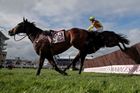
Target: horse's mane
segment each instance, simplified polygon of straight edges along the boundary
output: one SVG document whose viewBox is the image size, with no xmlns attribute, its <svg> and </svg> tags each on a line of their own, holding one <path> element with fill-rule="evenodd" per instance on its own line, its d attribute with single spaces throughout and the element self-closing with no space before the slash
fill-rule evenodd
<svg viewBox="0 0 140 93">
<path fill-rule="evenodd" d="M 29 27 L 30 27 L 36 30 L 33 30 L 34 33 L 36 31 L 43 32 L 43 30 L 39 28 L 35 25 L 35 22 L 33 22 L 25 21 L 24 23 Z"/>
<path fill-rule="evenodd" d="M 24 21 L 26 22 L 23 22 L 29 26 L 34 27 L 36 27 L 35 22 Z"/>
</svg>

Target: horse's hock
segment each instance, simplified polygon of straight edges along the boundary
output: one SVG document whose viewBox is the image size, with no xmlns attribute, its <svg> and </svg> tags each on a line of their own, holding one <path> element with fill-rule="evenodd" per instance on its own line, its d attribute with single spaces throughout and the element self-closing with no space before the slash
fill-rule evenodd
<svg viewBox="0 0 140 93">
<path fill-rule="evenodd" d="M 103 66 L 118 65 L 131 65 L 140 64 L 140 43 L 136 44 L 132 46 L 125 51 L 124 52 L 120 50 L 116 51 L 106 55 L 99 57 L 98 57 L 94 59 L 87 59 L 84 65 L 85 68 L 99 67 Z"/>
</svg>

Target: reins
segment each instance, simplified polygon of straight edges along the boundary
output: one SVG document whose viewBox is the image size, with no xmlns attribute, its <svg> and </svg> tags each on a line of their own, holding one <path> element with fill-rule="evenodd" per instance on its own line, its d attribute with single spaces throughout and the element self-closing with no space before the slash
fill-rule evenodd
<svg viewBox="0 0 140 93">
<path fill-rule="evenodd" d="M 16 41 L 20 41 L 26 37 L 28 35 L 19 35 L 18 33 L 18 36 L 23 36 L 23 37 L 17 40 L 16 37 L 16 35 L 14 35 L 14 40 Z"/>
</svg>

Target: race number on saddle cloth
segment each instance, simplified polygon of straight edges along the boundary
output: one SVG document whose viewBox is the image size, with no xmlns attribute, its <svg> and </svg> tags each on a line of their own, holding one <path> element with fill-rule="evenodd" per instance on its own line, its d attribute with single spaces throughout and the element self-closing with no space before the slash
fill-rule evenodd
<svg viewBox="0 0 140 93">
<path fill-rule="evenodd" d="M 94 31 L 94 28 L 96 28 L 96 31 L 101 32 L 103 31 L 103 25 L 99 22 L 101 21 L 95 20 L 95 17 L 93 16 L 92 15 L 89 19 L 91 23 L 92 24 L 88 27 L 88 31 Z"/>
<path fill-rule="evenodd" d="M 42 37 L 37 40 L 36 41 L 37 44 L 39 40 L 47 38 L 51 44 L 52 43 L 55 44 L 56 43 L 60 43 L 65 41 L 65 30 L 56 31 L 54 30 L 48 30 L 50 31 L 46 30 L 42 33 L 44 34 L 41 36 Z"/>
<path fill-rule="evenodd" d="M 55 31 L 51 30 L 51 40 L 52 38 L 51 43 L 60 43 L 65 41 L 65 30 Z"/>
<path fill-rule="evenodd" d="M 54 31 L 52 34 L 52 43 L 58 43 L 66 41 L 65 40 L 65 31 L 63 30 L 59 31 Z"/>
</svg>

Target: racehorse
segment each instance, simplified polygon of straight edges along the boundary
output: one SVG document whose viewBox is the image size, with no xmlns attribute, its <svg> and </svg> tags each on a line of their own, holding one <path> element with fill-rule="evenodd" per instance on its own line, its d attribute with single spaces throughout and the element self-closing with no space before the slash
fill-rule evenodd
<svg viewBox="0 0 140 93">
<path fill-rule="evenodd" d="M 79 59 L 81 60 L 81 64 L 80 68 L 79 73 L 80 74 L 82 70 L 84 61 L 87 54 L 93 53 L 95 52 L 102 47 L 108 46 L 111 47 L 118 45 L 118 43 L 122 43 L 129 44 L 125 42 L 122 41 L 128 41 L 128 40 L 122 37 L 123 39 L 118 38 L 117 42 L 111 46 L 111 42 L 109 43 L 104 42 L 107 41 L 108 38 L 102 33 L 92 32 L 88 32 L 87 30 L 76 28 L 72 28 L 66 31 L 65 32 L 65 41 L 60 43 L 52 44 L 50 41 L 50 35 L 47 31 L 43 31 L 43 30 L 37 27 L 36 26 L 34 23 L 30 22 L 26 19 L 23 18 L 23 22 L 20 22 L 19 24 L 9 31 L 9 35 L 11 36 L 15 36 L 17 34 L 21 33 L 25 33 L 31 41 L 33 44 L 34 48 L 36 52 L 40 57 L 39 62 L 39 66 L 36 75 L 39 75 L 41 71 L 45 58 L 47 59 L 49 63 L 53 66 L 56 71 L 64 75 L 66 75 L 68 74 L 64 71 L 67 69 L 71 66 L 71 64 L 75 64 Z M 70 48 L 72 46 L 79 50 L 79 52 L 75 58 L 74 58 L 73 62 L 64 70 L 59 69 L 56 64 L 53 58 L 53 56 L 63 52 Z M 120 35 L 116 34 L 114 35 L 120 37 L 121 37 Z M 116 37 L 112 36 L 110 37 L 114 38 Z M 105 32 L 108 33 L 110 32 Z M 105 39 L 107 40 L 104 40 Z"/>
</svg>

